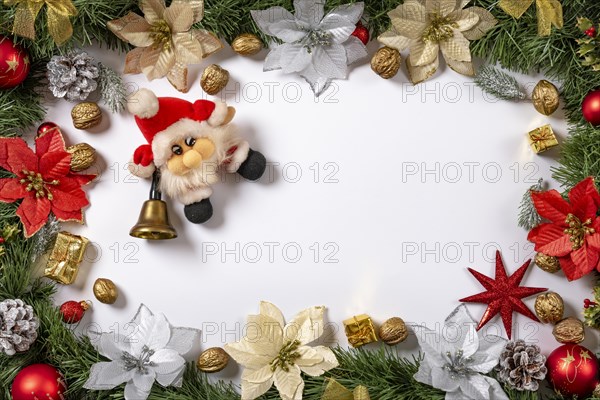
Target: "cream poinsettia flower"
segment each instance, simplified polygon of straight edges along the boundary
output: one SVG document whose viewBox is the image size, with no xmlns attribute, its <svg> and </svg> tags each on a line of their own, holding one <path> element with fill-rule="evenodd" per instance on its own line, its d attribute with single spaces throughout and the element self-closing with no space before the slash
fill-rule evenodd
<svg viewBox="0 0 600 400">
<path fill-rule="evenodd" d="M 401 51 L 410 48 L 410 54 L 406 61 L 411 81 L 415 84 L 422 82 L 429 78 L 437 71 L 439 64 L 438 53 L 441 51 L 448 66 L 460 74 L 472 76 L 474 73 L 469 45 L 471 40 L 481 39 L 497 22 L 490 12 L 480 7 L 463 8 L 468 4 L 470 0 L 406 0 L 403 4 L 388 13 L 393 27 L 377 39 L 385 45 Z"/>
<path fill-rule="evenodd" d="M 163 0 L 141 0 L 140 7 L 144 14 L 144 18 L 130 11 L 125 17 L 107 23 L 108 28 L 121 39 L 135 46 L 126 56 L 125 73 L 144 73 L 149 80 L 166 77 L 176 89 L 183 92 L 187 92 L 187 65 L 200 63 L 202 59 L 222 48 L 222 44 L 217 37 L 207 31 L 199 29 L 192 29 L 192 25 L 202 20 L 204 8 L 202 0 L 173 0 L 168 8 Z"/>
<path fill-rule="evenodd" d="M 323 321 L 324 307 L 312 307 L 298 313 L 289 323 L 285 324 L 283 314 L 275 305 L 267 302 L 260 302 L 260 314 L 248 316 L 246 336 L 238 342 L 224 345 L 227 353 L 245 368 L 241 376 L 242 400 L 253 400 L 265 393 L 275 383 L 282 400 L 301 400 L 305 382 L 301 376 L 301 372 L 313 376 L 318 376 L 339 365 L 332 350 L 324 346 L 316 346 L 312 347 L 307 345 L 322 336 L 324 327 Z"/>
</svg>

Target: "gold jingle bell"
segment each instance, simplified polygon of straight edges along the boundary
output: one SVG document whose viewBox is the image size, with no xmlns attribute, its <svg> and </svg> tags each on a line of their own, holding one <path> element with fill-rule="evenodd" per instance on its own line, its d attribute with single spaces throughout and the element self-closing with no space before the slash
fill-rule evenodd
<svg viewBox="0 0 600 400">
<path fill-rule="evenodd" d="M 150 195 L 150 199 L 144 202 L 137 223 L 130 229 L 130 236 L 142 239 L 153 240 L 163 240 L 172 239 L 177 237 L 177 233 L 173 226 L 170 224 L 167 211 L 167 206 L 165 202 L 161 200 L 161 195 L 158 186 L 159 173 L 155 171 L 153 175 Z"/>
</svg>

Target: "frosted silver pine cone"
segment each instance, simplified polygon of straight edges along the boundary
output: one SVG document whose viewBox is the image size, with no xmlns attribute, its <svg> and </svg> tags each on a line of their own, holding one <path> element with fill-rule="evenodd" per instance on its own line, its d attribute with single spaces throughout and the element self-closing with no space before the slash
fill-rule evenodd
<svg viewBox="0 0 600 400">
<path fill-rule="evenodd" d="M 498 380 L 505 383 L 519 391 L 537 391 L 539 388 L 539 382 L 545 379 L 547 369 L 545 365 L 546 357 L 540 353 L 540 348 L 536 345 L 528 344 L 521 339 L 516 341 L 507 343 L 503 352 L 501 353 L 499 366 L 497 367 L 498 373 Z"/>
<path fill-rule="evenodd" d="M 21 299 L 8 299 L 0 302 L 0 352 L 3 352 L 10 356 L 18 352 L 27 351 L 37 338 L 37 329 L 39 325 L 38 319 L 35 315 L 31 306 L 25 304 Z"/>
<path fill-rule="evenodd" d="M 60 98 L 64 97 L 68 100 L 73 102 L 86 100 L 90 93 L 96 90 L 97 86 L 96 80 L 99 76 L 99 68 L 93 63 L 94 59 L 85 52 L 81 51 L 74 51 L 64 56 L 53 56 L 47 65 L 47 76 L 49 83 L 49 88 L 55 97 Z"/>
</svg>

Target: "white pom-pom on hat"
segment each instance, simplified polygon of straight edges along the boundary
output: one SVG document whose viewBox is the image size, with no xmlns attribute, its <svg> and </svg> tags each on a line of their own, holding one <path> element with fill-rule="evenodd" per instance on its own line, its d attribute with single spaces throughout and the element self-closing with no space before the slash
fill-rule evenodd
<svg viewBox="0 0 600 400">
<path fill-rule="evenodd" d="M 215 108 L 211 114 L 207 121 L 211 126 L 219 126 L 223 124 L 227 117 L 229 113 L 229 109 L 226 103 L 217 101 L 215 104 Z"/>
<path fill-rule="evenodd" d="M 128 98 L 127 107 L 130 113 L 142 119 L 146 119 L 154 117 L 159 112 L 159 102 L 157 96 L 151 91 L 147 89 L 140 89 Z"/>
</svg>

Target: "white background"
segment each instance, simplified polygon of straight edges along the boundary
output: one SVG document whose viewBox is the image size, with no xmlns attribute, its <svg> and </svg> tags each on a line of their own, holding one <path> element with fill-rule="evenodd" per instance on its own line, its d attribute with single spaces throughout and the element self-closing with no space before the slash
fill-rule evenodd
<svg viewBox="0 0 600 400">
<path fill-rule="evenodd" d="M 550 167 L 556 165 L 557 149 L 535 156 L 525 139 L 527 131 L 550 122 L 562 141 L 567 133 L 561 110 L 552 117 L 539 115 L 530 103 L 509 103 L 486 98 L 471 80 L 444 67 L 429 82 L 413 88 L 403 70 L 392 80 L 383 80 L 372 72 L 366 60 L 350 68 L 349 81 L 338 81 L 317 100 L 306 82 L 295 76 L 262 71 L 264 51 L 250 59 L 235 55 L 228 47 L 189 71 L 189 94 L 180 94 L 164 80 L 148 82 L 144 76 L 125 76 L 131 90 L 146 86 L 161 96 L 181 97 L 192 101 L 205 96 L 198 83 L 203 67 L 216 62 L 231 72 L 231 82 L 220 96 L 237 109 L 236 123 L 253 148 L 262 151 L 271 165 L 260 182 L 237 181 L 233 177 L 213 188 L 214 217 L 200 227 L 186 222 L 181 205 L 167 198 L 171 220 L 180 235 L 173 241 L 149 242 L 128 236 L 149 190 L 149 183 L 127 175 L 126 165 L 136 147 L 145 142 L 130 114 L 112 115 L 106 108 L 102 125 L 90 131 L 74 130 L 70 117 L 71 102 L 52 100 L 47 119 L 62 125 L 68 144 L 86 142 L 98 149 L 100 176 L 87 191 L 92 205 L 86 211 L 86 225 L 66 224 L 65 230 L 84 235 L 93 242 L 74 285 L 61 287 L 56 301 L 93 299 L 93 310 L 87 313 L 78 329 L 99 326 L 105 331 L 123 329 L 142 302 L 155 312 L 165 313 L 172 324 L 203 329 L 202 349 L 238 340 L 247 314 L 256 313 L 260 299 L 277 304 L 288 318 L 308 306 L 327 305 L 327 319 L 333 323 L 329 341 L 347 346 L 341 320 L 366 312 L 378 323 L 394 315 L 435 328 L 459 304 L 458 299 L 484 290 L 467 271 L 468 266 L 493 277 L 495 248 L 500 247 L 509 274 L 535 254 L 525 231 L 517 226 L 517 209 L 523 192 L 540 177 L 550 179 Z M 584 297 L 591 297 L 591 278 L 568 283 L 561 272 L 553 276 L 533 266 L 523 280 L 524 286 L 547 287 L 563 295 L 568 315 L 579 316 Z M 546 354 L 557 346 L 549 327 L 515 314 L 513 336 L 539 342 Z M 93 298 L 92 284 L 100 276 L 115 281 L 121 294 L 115 305 L 103 305 Z M 105 64 L 122 71 L 125 56 L 96 49 L 92 53 Z M 216 377 L 235 377 L 239 371 L 233 364 Z M 479 320 L 486 306 L 469 305 L 473 316 Z M 505 334 L 498 317 L 488 332 Z M 539 77 L 518 76 L 531 89 Z M 403 351 L 416 351 L 414 339 L 400 346 Z M 593 348 L 597 340 L 590 333 L 584 344 Z M 533 310 L 534 296 L 525 301 Z M 370 55 L 377 48 L 371 42 Z"/>
</svg>

